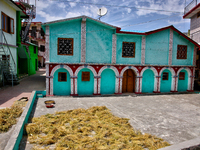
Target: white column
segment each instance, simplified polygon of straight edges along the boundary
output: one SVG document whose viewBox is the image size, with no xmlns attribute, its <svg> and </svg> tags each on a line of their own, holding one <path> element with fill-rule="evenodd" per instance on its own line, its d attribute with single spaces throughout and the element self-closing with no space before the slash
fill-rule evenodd
<svg viewBox="0 0 200 150">
<path fill-rule="evenodd" d="M 51 77 L 50 80 L 50 95 L 53 95 L 53 77 Z"/>
<path fill-rule="evenodd" d="M 97 94 L 100 95 L 101 81 L 101 76 L 94 76 L 94 94 L 97 95 Z"/>
<path fill-rule="evenodd" d="M 161 76 L 155 76 L 154 79 L 154 91 L 155 93 L 159 93 L 160 91 L 160 80 Z"/>
<path fill-rule="evenodd" d="M 136 82 L 137 86 L 136 87 L 136 93 L 142 93 L 142 76 L 137 76 L 136 79 L 137 77 Z"/>
<path fill-rule="evenodd" d="M 74 86 L 75 90 L 74 94 L 78 94 L 77 89 L 77 85 L 78 87 L 77 82 L 77 78 L 74 78 L 74 80 L 75 86 L 74 84 L 75 88 Z"/>
<path fill-rule="evenodd" d="M 173 77 L 175 82 L 174 83 L 174 92 L 177 92 L 178 86 L 178 76 L 175 76 Z"/>
<path fill-rule="evenodd" d="M 169 51 L 168 64 L 169 66 L 172 65 L 172 59 L 173 45 L 173 31 L 174 30 L 170 29 L 170 33 L 169 46 Z"/>
<path fill-rule="evenodd" d="M 86 18 L 84 17 L 82 18 L 81 27 L 81 63 L 85 63 L 86 61 Z"/>
<path fill-rule="evenodd" d="M 116 64 L 116 34 L 113 34 L 112 37 L 112 64 Z"/>
<path fill-rule="evenodd" d="M 71 95 L 75 94 L 74 93 L 74 89 L 73 91 L 74 88 L 73 79 L 73 77 L 70 77 L 71 85 Z"/>
<path fill-rule="evenodd" d="M 45 40 L 45 50 L 46 58 L 46 62 L 49 62 L 50 58 L 49 60 L 49 53 L 50 55 L 49 50 L 50 50 L 49 47 L 49 26 L 46 26 Z"/>
<path fill-rule="evenodd" d="M 175 76 L 174 78 L 172 74 L 172 78 L 171 76 L 172 79 L 171 84 L 171 92 L 175 91 Z"/>
<path fill-rule="evenodd" d="M 145 63 L 145 55 L 146 41 L 146 37 L 144 35 L 142 38 L 142 44 L 141 57 L 141 64 L 144 65 Z"/>
<path fill-rule="evenodd" d="M 97 88 L 98 84 L 97 83 L 98 78 L 96 77 L 94 77 L 94 94 L 97 94 L 97 90 L 98 92 Z"/>
<path fill-rule="evenodd" d="M 100 94 L 101 82 L 101 78 L 98 78 L 98 94 Z"/>
<path fill-rule="evenodd" d="M 121 77 L 120 80 L 120 93 L 122 93 L 122 83 L 123 77 Z"/>
<path fill-rule="evenodd" d="M 115 93 L 119 93 L 119 89 L 118 91 L 119 87 L 119 80 L 120 78 L 116 76 L 116 77 L 115 81 L 116 79 L 115 84 Z"/>
<path fill-rule="evenodd" d="M 157 82 L 158 84 L 157 80 L 157 76 L 154 76 L 154 92 L 157 92 Z"/>
<path fill-rule="evenodd" d="M 46 64 L 46 95 L 47 95 L 51 94 L 49 92 L 49 77 L 48 79 L 49 73 L 49 64 Z"/>
<path fill-rule="evenodd" d="M 158 83 L 157 92 L 160 92 L 161 78 L 161 77 L 160 75 L 157 79 L 158 81 L 157 85 Z"/>
</svg>

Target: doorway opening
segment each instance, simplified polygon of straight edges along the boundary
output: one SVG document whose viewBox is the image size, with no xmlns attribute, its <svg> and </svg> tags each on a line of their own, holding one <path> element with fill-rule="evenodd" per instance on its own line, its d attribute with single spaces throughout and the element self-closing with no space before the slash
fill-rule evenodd
<svg viewBox="0 0 200 150">
<path fill-rule="evenodd" d="M 129 69 L 125 71 L 123 75 L 122 88 L 122 93 L 127 93 L 125 92 L 131 93 L 135 92 L 135 82 L 136 76 L 133 70 L 131 69 Z"/>
</svg>

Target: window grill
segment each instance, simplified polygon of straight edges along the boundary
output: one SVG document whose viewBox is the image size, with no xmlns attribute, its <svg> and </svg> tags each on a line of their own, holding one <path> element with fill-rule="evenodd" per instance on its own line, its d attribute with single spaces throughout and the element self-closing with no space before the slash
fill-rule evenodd
<svg viewBox="0 0 200 150">
<path fill-rule="evenodd" d="M 135 57 L 135 43 L 133 42 L 123 42 L 122 51 L 122 57 Z"/>
<path fill-rule="evenodd" d="M 187 59 L 187 46 L 185 45 L 178 45 L 177 48 L 177 59 Z"/>
<path fill-rule="evenodd" d="M 73 55 L 73 38 L 58 38 L 58 55 Z"/>
</svg>

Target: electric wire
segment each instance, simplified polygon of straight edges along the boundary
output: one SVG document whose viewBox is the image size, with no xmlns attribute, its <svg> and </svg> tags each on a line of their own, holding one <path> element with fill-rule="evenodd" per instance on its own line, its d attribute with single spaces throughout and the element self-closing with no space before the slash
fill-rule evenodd
<svg viewBox="0 0 200 150">
<path fill-rule="evenodd" d="M 174 13 L 182 13 L 184 12 L 174 11 L 169 10 L 157 9 L 146 8 L 131 6 L 122 6 L 116 5 L 102 4 L 97 3 L 85 2 L 78 2 L 67 0 L 49 0 L 52 1 L 64 2 L 73 3 L 83 4 L 94 5 L 98 5 L 112 7 L 128 8 L 135 9 L 151 10 L 152 11 L 160 11 Z"/>
<path fill-rule="evenodd" d="M 176 16 L 177 16 L 177 13 L 176 15 L 168 16 L 169 17 L 160 18 L 153 20 L 151 20 L 144 22 L 133 24 L 126 25 L 122 26 L 120 26 L 120 28 L 123 27 L 127 27 L 132 26 L 139 25 L 152 22 L 155 21 L 157 21 L 170 18 Z M 86 31 L 86 33 L 99 32 L 105 31 L 108 30 L 114 30 L 112 29 L 102 29 L 100 30 L 96 30 Z M 62 34 L 52 34 L 55 35 L 66 35 L 75 34 L 79 34 L 82 32 L 70 32 L 72 33 Z M 179 15 L 181 14 L 178 14 L 178 16 Z"/>
</svg>

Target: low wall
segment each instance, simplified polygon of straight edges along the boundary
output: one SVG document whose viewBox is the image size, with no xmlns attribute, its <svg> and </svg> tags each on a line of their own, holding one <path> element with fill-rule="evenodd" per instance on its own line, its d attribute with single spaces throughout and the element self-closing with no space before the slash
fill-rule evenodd
<svg viewBox="0 0 200 150">
<path fill-rule="evenodd" d="M 23 136 L 23 132 L 25 124 L 27 124 L 28 120 L 34 104 L 36 97 L 37 99 L 37 94 L 39 94 L 46 95 L 46 91 L 33 91 L 25 108 L 17 123 L 15 128 L 4 150 L 18 150 L 19 146 L 20 143 Z"/>
</svg>

